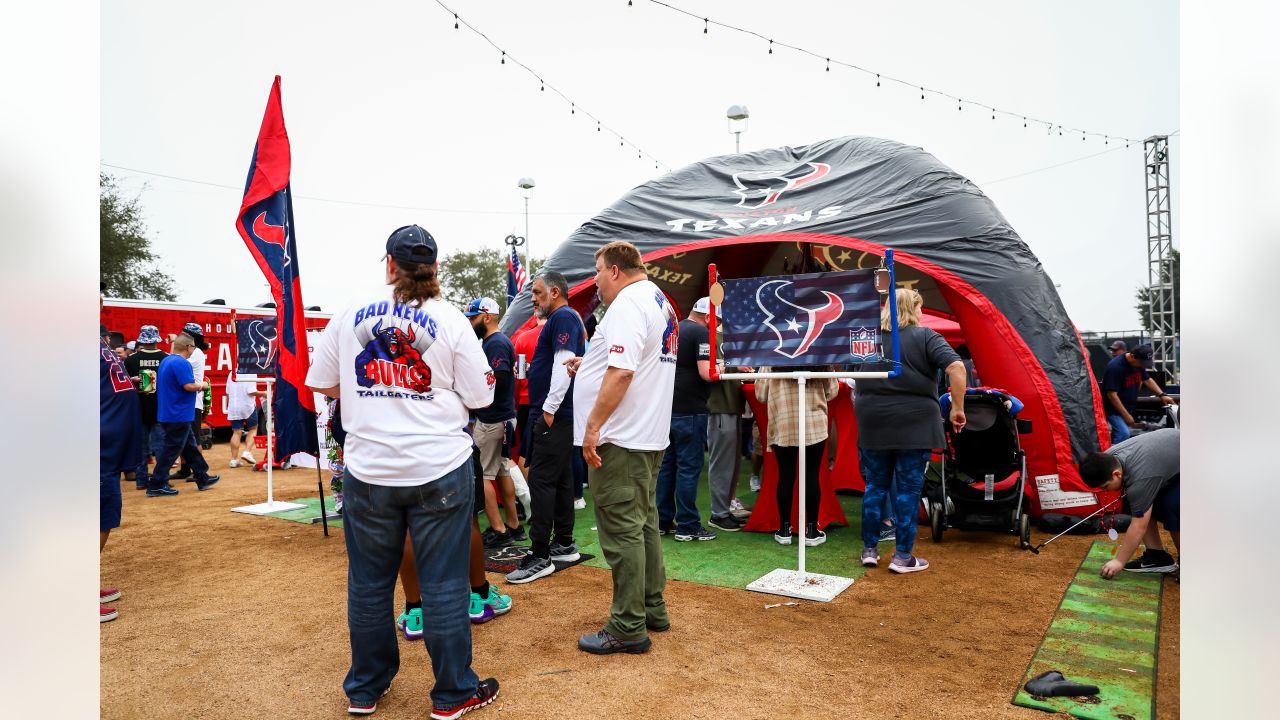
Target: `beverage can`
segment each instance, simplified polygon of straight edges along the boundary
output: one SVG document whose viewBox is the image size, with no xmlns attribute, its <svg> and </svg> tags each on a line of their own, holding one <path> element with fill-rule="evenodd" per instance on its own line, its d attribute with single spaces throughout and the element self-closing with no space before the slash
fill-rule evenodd
<svg viewBox="0 0 1280 720">
<path fill-rule="evenodd" d="M 143 369 L 140 373 L 140 381 L 139 385 L 140 392 L 149 394 L 155 392 L 155 371 L 147 369 Z"/>
<path fill-rule="evenodd" d="M 527 359 L 525 354 L 517 354 L 516 361 L 515 375 L 516 379 L 522 380 L 527 379 L 527 374 L 528 366 Z"/>
</svg>

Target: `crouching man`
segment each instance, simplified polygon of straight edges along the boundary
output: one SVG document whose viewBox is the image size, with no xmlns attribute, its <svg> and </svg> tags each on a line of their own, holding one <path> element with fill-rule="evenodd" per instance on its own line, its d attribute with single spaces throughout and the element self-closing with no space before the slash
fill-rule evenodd
<svg viewBox="0 0 1280 720">
<path fill-rule="evenodd" d="M 1090 453 L 1080 464 L 1081 478 L 1089 487 L 1107 491 L 1123 490 L 1125 511 L 1133 517 L 1114 559 L 1107 562 L 1101 570 L 1102 578 L 1111 579 L 1120 571 L 1174 573 L 1179 569 L 1176 560 L 1164 549 L 1156 523 L 1163 525 L 1173 538 L 1176 549 L 1179 545 L 1180 518 L 1180 438 L 1178 429 L 1162 429 L 1140 435 L 1113 446 L 1104 453 Z M 1146 549 L 1142 557 L 1129 561 L 1141 543 Z"/>
</svg>

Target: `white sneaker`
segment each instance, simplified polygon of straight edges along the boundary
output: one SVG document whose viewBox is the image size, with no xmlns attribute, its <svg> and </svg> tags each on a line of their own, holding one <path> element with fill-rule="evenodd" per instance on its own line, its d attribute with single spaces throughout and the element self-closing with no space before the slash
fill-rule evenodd
<svg viewBox="0 0 1280 720">
<path fill-rule="evenodd" d="M 247 450 L 241 453 L 240 457 L 251 465 L 255 465 L 257 461 L 256 460 L 250 451 Z"/>
<path fill-rule="evenodd" d="M 752 492 L 759 492 L 761 488 L 761 481 L 759 476 L 753 475 L 750 478 L 750 487 Z"/>
<path fill-rule="evenodd" d="M 241 462 L 237 459 L 233 459 L 229 463 L 229 467 L 233 468 L 237 468 L 241 466 Z"/>
<path fill-rule="evenodd" d="M 746 508 L 736 496 L 731 502 L 729 511 L 732 516 L 740 521 L 749 518 L 751 511 Z"/>
<path fill-rule="evenodd" d="M 584 498 L 577 498 L 574 502 L 574 510 L 581 510 L 585 509 L 586 505 Z"/>
</svg>

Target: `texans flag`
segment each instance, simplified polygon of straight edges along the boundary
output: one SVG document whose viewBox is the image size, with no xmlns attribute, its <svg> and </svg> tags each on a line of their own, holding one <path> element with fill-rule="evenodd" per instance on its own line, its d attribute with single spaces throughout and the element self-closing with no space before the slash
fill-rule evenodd
<svg viewBox="0 0 1280 720">
<path fill-rule="evenodd" d="M 880 330 L 880 298 L 874 286 L 873 269 L 726 280 L 721 281 L 725 291 L 723 305 L 724 353 L 726 362 L 731 365 L 774 366 L 842 365 L 882 361 Z"/>
<path fill-rule="evenodd" d="M 283 118 L 280 91 L 280 76 L 275 76 L 251 162 L 236 227 L 268 281 L 277 307 L 276 380 L 274 399 L 274 419 L 280 458 L 302 451 L 319 456 L 314 395 L 305 385 L 309 361 L 290 188 L 290 148 Z"/>
<path fill-rule="evenodd" d="M 512 245 L 510 258 L 508 260 L 507 292 L 508 308 L 517 294 L 523 290 L 528 281 L 528 277 L 521 263 L 515 248 Z"/>
</svg>

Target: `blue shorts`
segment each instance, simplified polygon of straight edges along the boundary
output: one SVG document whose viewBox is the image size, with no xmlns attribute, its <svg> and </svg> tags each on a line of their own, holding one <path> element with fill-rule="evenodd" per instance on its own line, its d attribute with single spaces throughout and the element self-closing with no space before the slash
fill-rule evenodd
<svg viewBox="0 0 1280 720">
<path fill-rule="evenodd" d="M 1168 485 L 1157 494 L 1152 509 L 1152 521 L 1160 522 L 1168 532 L 1180 532 L 1180 475 L 1175 475 L 1170 481 Z"/>
<path fill-rule="evenodd" d="M 257 414 L 255 413 L 248 418 L 236 420 L 230 420 L 230 426 L 233 431 L 247 431 L 256 429 L 257 425 L 258 425 Z"/>
<path fill-rule="evenodd" d="M 104 471 L 100 471 L 100 532 L 105 532 L 120 526 L 122 502 L 120 487 L 120 471 Z"/>
</svg>

